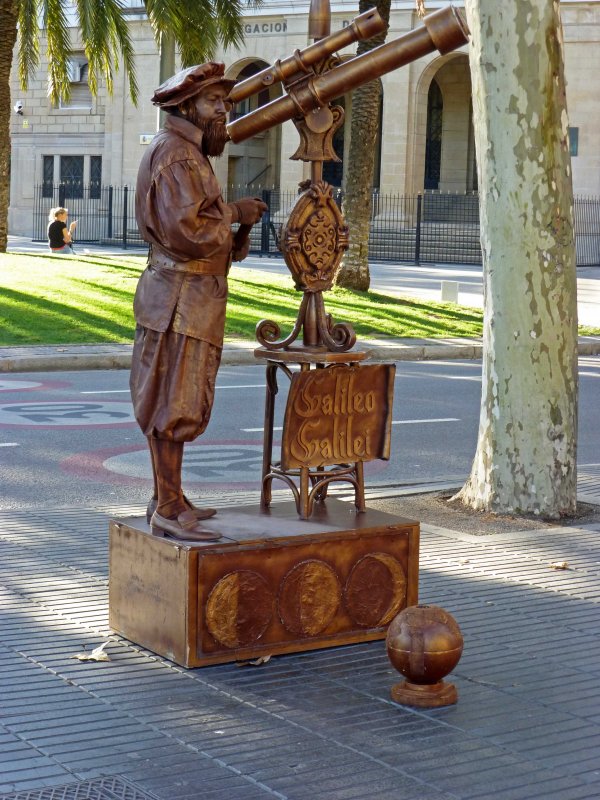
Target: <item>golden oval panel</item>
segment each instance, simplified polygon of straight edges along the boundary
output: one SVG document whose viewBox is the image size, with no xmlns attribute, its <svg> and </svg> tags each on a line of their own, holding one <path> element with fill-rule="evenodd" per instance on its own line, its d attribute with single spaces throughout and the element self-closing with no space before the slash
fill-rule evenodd
<svg viewBox="0 0 600 800">
<path fill-rule="evenodd" d="M 291 272 L 297 288 L 309 291 L 323 291 L 331 288 L 335 274 L 348 244 L 348 229 L 337 205 L 333 198 L 331 186 L 324 182 L 316 182 L 300 195 L 282 230 L 280 241 L 280 249 Z"/>
<path fill-rule="evenodd" d="M 307 636 L 314 636 L 324 631 L 334 618 L 341 600 L 341 586 L 335 571 L 324 561 L 311 559 L 298 564 L 289 571 L 284 578 L 280 587 L 278 602 L 279 617 L 285 628 L 296 635 Z"/>
<path fill-rule="evenodd" d="M 229 648 L 237 648 L 250 645 L 257 641 L 264 633 L 272 619 L 274 607 L 274 596 L 265 579 L 258 573 L 246 569 L 225 574 L 213 587 L 207 599 L 205 614 L 207 627 L 212 636 L 221 644 Z"/>
<path fill-rule="evenodd" d="M 389 554 L 377 552 L 366 555 L 357 562 L 351 571 L 344 588 L 344 604 L 349 615 L 355 623 L 362 627 L 379 627 L 387 625 L 398 613 L 406 601 L 406 577 L 402 566 L 398 560 Z"/>
</svg>

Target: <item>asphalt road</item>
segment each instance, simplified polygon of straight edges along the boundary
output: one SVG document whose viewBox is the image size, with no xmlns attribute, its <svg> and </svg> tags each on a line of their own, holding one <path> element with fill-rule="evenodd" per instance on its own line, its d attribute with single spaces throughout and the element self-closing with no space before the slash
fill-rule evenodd
<svg viewBox="0 0 600 800">
<path fill-rule="evenodd" d="M 9 509 L 112 506 L 146 502 L 152 486 L 145 440 L 133 419 L 128 390 L 128 371 L 96 371 L 92 372 L 9 374 L 0 376 L 0 509 Z M 366 466 L 366 486 L 426 483 L 437 480 L 463 480 L 469 470 L 476 446 L 480 395 L 480 361 L 424 361 L 397 363 L 392 434 L 392 454 L 389 462 L 374 462 Z M 213 418 L 204 436 L 187 447 L 183 478 L 190 496 L 257 490 L 260 473 L 265 385 L 263 367 L 224 367 L 220 370 Z M 579 466 L 600 463 L 600 428 L 598 421 L 600 358 L 582 358 L 581 365 Z M 278 396 L 276 426 L 280 429 L 286 393 L 285 378 Z"/>
</svg>

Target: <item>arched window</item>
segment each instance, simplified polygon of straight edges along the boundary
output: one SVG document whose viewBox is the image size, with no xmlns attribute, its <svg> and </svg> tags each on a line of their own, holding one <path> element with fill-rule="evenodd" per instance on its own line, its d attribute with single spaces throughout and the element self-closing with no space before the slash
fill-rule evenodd
<svg viewBox="0 0 600 800">
<path fill-rule="evenodd" d="M 323 162 L 323 178 L 326 182 L 335 187 L 341 187 L 343 176 L 344 142 L 344 137 L 345 121 L 335 133 L 333 137 L 333 146 L 337 156 L 340 158 L 340 162 L 330 161 Z M 331 106 L 339 106 L 345 110 L 346 105 L 344 96 L 334 99 Z"/>
<path fill-rule="evenodd" d="M 236 104 L 230 113 L 230 120 L 232 121 L 237 118 L 244 116 L 250 112 L 264 105 L 270 101 L 270 92 L 268 87 Z M 264 69 L 265 64 L 253 62 L 247 65 L 237 75 L 236 80 L 240 82 L 256 74 Z"/>
<path fill-rule="evenodd" d="M 280 132 L 279 127 L 258 134 L 239 144 L 230 143 L 228 149 L 228 174 L 227 178 L 228 196 L 232 197 L 245 195 L 252 191 L 256 192 L 279 185 L 280 155 Z M 229 115 L 230 121 L 241 117 L 268 103 L 281 93 L 280 85 L 268 87 L 236 104 Z M 238 82 L 253 76 L 269 65 L 257 60 L 244 66 L 236 77 Z"/>
<path fill-rule="evenodd" d="M 333 139 L 334 150 L 341 160 L 340 162 L 327 161 L 323 162 L 323 179 L 334 187 L 341 187 L 343 183 L 344 167 L 344 144 L 346 135 L 350 136 L 350 130 L 352 110 L 352 103 L 346 101 L 351 96 L 341 96 L 331 102 L 332 106 L 340 106 L 344 109 L 345 115 L 344 123 L 335 133 Z M 380 95 L 379 108 L 379 121 L 377 137 L 375 147 L 373 178 L 373 188 L 377 189 L 380 185 L 381 161 L 381 143 L 383 119 L 383 90 Z"/>
<path fill-rule="evenodd" d="M 435 190 L 439 188 L 441 164 L 442 130 L 443 100 L 441 91 L 437 82 L 433 79 L 430 85 L 428 95 L 427 117 L 424 185 L 425 190 Z"/>
</svg>

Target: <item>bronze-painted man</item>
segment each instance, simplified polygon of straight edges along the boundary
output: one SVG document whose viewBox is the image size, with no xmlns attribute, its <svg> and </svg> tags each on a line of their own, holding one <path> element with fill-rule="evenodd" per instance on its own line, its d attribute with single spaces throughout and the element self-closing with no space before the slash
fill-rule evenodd
<svg viewBox="0 0 600 800">
<path fill-rule="evenodd" d="M 154 494 L 147 511 L 154 532 L 189 540 L 210 541 L 220 538 L 201 523 L 216 513 L 214 509 L 194 507 L 182 494 L 181 475 L 184 443 L 196 439 L 208 425 L 214 397 L 215 381 L 222 351 L 227 293 L 227 274 L 232 260 L 242 260 L 248 254 L 248 241 L 233 240 L 231 224 L 238 222 L 247 230 L 260 219 L 267 205 L 253 197 L 225 204 L 208 158 L 222 154 L 227 138 L 225 122 L 230 105 L 226 98 L 234 83 L 224 78 L 224 65 L 210 62 L 183 70 L 159 86 L 151 101 L 169 112 L 164 127 L 153 140 L 140 163 L 136 192 L 136 217 L 141 234 L 150 245 L 148 265 L 139 281 L 134 302 L 136 329 L 130 384 L 136 418 L 149 443 L 154 479 Z"/>
</svg>

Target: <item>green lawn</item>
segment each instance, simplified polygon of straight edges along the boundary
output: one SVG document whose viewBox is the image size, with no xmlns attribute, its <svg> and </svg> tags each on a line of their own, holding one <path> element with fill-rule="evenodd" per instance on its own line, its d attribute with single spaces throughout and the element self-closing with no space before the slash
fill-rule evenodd
<svg viewBox="0 0 600 800">
<path fill-rule="evenodd" d="M 82 256 L 75 258 L 13 254 L 0 254 L 0 345 L 130 342 L 133 336 L 132 300 L 137 280 L 145 262 L 143 256 L 111 257 Z M 439 337 L 454 336 L 475 337 L 482 334 L 482 318 L 481 311 L 445 303 L 425 303 L 418 300 L 396 298 L 373 292 L 354 292 L 336 289 L 325 294 L 326 307 L 336 322 L 351 322 L 359 337 Z M 301 294 L 294 290 L 291 277 L 270 275 L 234 266 L 231 272 L 226 336 L 253 339 L 256 323 L 265 317 L 281 325 L 282 335 L 287 335 L 296 317 Z"/>
</svg>

